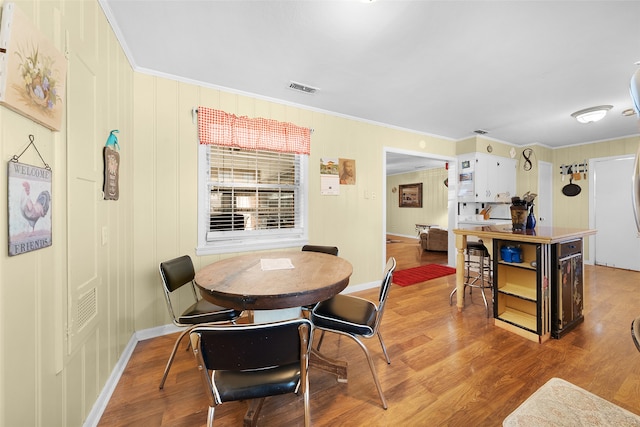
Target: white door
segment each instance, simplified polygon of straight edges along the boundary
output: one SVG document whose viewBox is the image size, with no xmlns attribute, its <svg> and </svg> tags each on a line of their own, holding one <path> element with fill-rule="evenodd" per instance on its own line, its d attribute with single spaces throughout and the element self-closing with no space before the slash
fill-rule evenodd
<svg viewBox="0 0 640 427">
<path fill-rule="evenodd" d="M 534 203 L 534 215 L 536 215 L 537 225 L 549 227 L 553 226 L 553 220 L 552 216 L 553 208 L 553 187 L 552 183 L 553 171 L 553 167 L 551 163 L 540 161 L 539 160 L 538 165 L 539 174 L 538 175 L 538 195 Z"/>
<path fill-rule="evenodd" d="M 596 160 L 592 162 L 594 190 L 593 194 L 594 216 L 594 228 L 598 230 L 595 239 L 595 264 L 640 271 L 640 241 L 635 224 L 631 202 L 633 162 L 633 157 L 626 157 Z"/>
<path fill-rule="evenodd" d="M 97 62 L 92 51 L 76 48 L 69 55 L 68 74 L 74 78 L 68 80 L 67 91 L 68 99 L 67 116 L 67 184 L 68 188 L 67 205 L 68 224 L 74 224 L 68 228 L 67 246 L 68 262 L 68 317 L 67 321 L 68 347 L 68 354 L 75 352 L 91 337 L 96 340 L 99 307 L 104 308 L 107 302 L 106 289 L 102 286 L 101 265 L 103 271 L 107 271 L 107 259 L 98 252 L 101 247 L 97 242 L 101 226 L 100 202 L 101 194 L 101 146 L 97 132 L 96 125 L 99 112 L 96 79 Z M 82 97 L 83 102 L 72 102 Z"/>
</svg>

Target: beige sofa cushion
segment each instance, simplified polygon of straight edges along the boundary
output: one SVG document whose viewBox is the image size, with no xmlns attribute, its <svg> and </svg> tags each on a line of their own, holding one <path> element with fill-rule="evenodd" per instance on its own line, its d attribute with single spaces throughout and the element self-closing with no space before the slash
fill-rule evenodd
<svg viewBox="0 0 640 427">
<path fill-rule="evenodd" d="M 423 250 L 434 251 L 448 251 L 448 234 L 447 230 L 436 228 L 431 228 L 421 233 L 420 238 L 420 243 Z"/>
</svg>

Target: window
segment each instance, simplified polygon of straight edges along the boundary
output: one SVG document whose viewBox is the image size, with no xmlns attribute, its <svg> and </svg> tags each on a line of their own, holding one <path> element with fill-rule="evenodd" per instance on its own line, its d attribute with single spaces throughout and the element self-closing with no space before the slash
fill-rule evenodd
<svg viewBox="0 0 640 427">
<path fill-rule="evenodd" d="M 204 254 L 247 251 L 297 246 L 307 242 L 306 218 L 307 206 L 306 176 L 307 156 L 303 155 L 211 145 L 199 145 L 199 189 L 198 254 Z"/>
</svg>

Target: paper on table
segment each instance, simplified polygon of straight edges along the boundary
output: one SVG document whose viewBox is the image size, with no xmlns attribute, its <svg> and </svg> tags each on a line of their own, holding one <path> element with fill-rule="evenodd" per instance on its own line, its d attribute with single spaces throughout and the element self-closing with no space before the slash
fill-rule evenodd
<svg viewBox="0 0 640 427">
<path fill-rule="evenodd" d="M 294 267 L 290 259 L 286 258 L 280 258 L 276 259 L 261 259 L 261 268 L 263 271 L 276 270 L 289 269 L 293 269 Z"/>
</svg>

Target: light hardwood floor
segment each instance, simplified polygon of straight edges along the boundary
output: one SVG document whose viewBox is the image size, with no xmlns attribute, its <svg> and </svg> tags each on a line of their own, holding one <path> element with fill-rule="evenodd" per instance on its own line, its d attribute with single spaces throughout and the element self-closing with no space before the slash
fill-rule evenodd
<svg viewBox="0 0 640 427">
<path fill-rule="evenodd" d="M 630 335 L 630 321 L 640 313 L 640 273 L 597 266 L 585 266 L 585 322 L 559 340 L 537 344 L 496 327 L 486 318 L 481 297 L 467 298 L 465 311 L 460 314 L 449 303 L 449 294 L 455 285 L 455 274 L 408 287 L 392 286 L 381 330 L 392 362 L 388 366 L 376 339 L 364 340 L 373 355 L 389 407 L 386 411 L 382 409 L 363 352 L 351 340 L 327 335 L 322 348 L 324 354 L 349 361 L 349 383 L 337 383 L 334 376 L 314 369 L 310 370 L 311 410 L 313 426 L 500 426 L 503 419 L 531 394 L 552 377 L 559 377 L 640 415 L 640 354 L 635 348 Z M 207 404 L 192 354 L 183 349 L 179 351 L 164 389 L 157 388 L 176 334 L 139 342 L 100 422 L 100 426 L 206 426 Z M 258 422 L 260 426 L 302 425 L 303 411 L 301 399 L 293 394 L 267 398 Z M 422 253 L 415 239 L 390 238 L 408 242 L 387 244 L 387 255 L 396 257 L 400 269 L 431 262 L 447 263 L 441 254 Z M 241 426 L 247 403 L 230 402 L 216 408 L 215 426 Z M 366 290 L 357 295 L 374 300 L 378 290 Z"/>
</svg>

